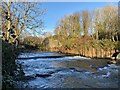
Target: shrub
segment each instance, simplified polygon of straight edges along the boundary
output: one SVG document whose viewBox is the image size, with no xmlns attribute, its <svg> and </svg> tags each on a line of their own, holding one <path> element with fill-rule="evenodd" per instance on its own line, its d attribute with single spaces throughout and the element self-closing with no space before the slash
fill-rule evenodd
<svg viewBox="0 0 120 90">
<path fill-rule="evenodd" d="M 16 69 L 18 68 L 15 61 L 18 55 L 19 50 L 13 45 L 11 44 L 5 43 L 7 42 L 2 42 L 2 83 L 3 89 L 9 88 L 13 88 L 16 83 L 15 81 L 16 81 L 15 71 L 16 71 L 20 72 Z M 20 68 L 19 70 L 21 71 L 23 69 Z"/>
</svg>

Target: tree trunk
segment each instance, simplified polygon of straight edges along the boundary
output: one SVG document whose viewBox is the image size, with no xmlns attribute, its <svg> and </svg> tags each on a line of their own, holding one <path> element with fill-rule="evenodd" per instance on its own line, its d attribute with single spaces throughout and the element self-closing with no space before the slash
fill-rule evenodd
<svg viewBox="0 0 120 90">
<path fill-rule="evenodd" d="M 96 40 L 98 40 L 98 30 L 96 30 Z"/>
<path fill-rule="evenodd" d="M 11 17 L 10 12 L 10 8 L 11 2 L 9 2 L 8 5 L 8 14 L 7 19 L 8 23 L 7 27 L 6 38 L 7 41 L 10 42 L 9 39 L 10 35 L 9 31 L 11 27 L 10 24 L 11 26 L 10 15 Z"/>
<path fill-rule="evenodd" d="M 114 36 L 112 36 L 112 41 L 115 42 Z"/>
</svg>

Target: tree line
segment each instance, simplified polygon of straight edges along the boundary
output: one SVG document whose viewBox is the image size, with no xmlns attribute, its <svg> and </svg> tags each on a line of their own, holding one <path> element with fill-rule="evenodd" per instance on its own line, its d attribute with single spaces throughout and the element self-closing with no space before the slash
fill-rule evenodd
<svg viewBox="0 0 120 90">
<path fill-rule="evenodd" d="M 78 37 L 82 36 L 86 36 L 84 37 L 90 36 L 97 40 L 108 39 L 112 41 L 118 41 L 118 39 L 120 39 L 119 35 L 120 33 L 119 29 L 118 28 L 118 8 L 114 6 L 107 6 L 99 9 L 97 9 L 93 11 L 84 10 L 84 11 L 74 13 L 70 15 L 67 15 L 62 18 L 59 20 L 55 29 L 55 35 L 70 36 L 75 37 L 80 36 Z"/>
<path fill-rule="evenodd" d="M 91 11 L 85 10 L 68 15 L 66 15 L 58 20 L 54 31 L 54 35 L 52 35 L 48 33 L 46 33 L 46 37 L 49 42 L 48 38 L 59 41 L 58 42 L 58 46 L 56 46 L 58 51 L 63 51 L 63 52 L 67 50 L 70 52 L 72 52 L 68 50 L 75 50 L 82 55 L 85 55 L 87 51 L 88 54 L 89 49 L 95 49 L 94 52 L 90 52 L 92 53 L 96 52 L 96 56 L 99 50 L 110 51 L 114 49 L 115 50 L 120 50 L 120 32 L 119 28 L 118 7 L 114 6 L 104 6 L 106 7 L 99 8 L 93 11 Z M 7 2 L 2 2 L 2 8 L 1 12 L 2 22 L 2 32 L 3 36 L 2 39 L 10 43 L 16 43 L 16 40 L 20 40 L 26 47 L 30 46 L 30 48 L 38 48 L 36 49 L 45 48 L 45 44 L 44 44 L 46 39 L 31 36 L 27 37 L 26 36 L 22 42 L 21 40 L 22 34 L 26 32 L 34 34 L 35 32 L 41 33 L 41 28 L 42 30 L 43 24 L 42 19 L 39 17 L 42 16 L 45 12 L 46 11 L 39 8 L 38 7 L 39 3 L 31 3 L 25 2 L 27 3 L 17 2 L 15 3 L 11 2 L 5 3 Z"/>
<path fill-rule="evenodd" d="M 41 38 L 41 39 L 37 37 L 32 37 L 32 36 L 24 38 L 24 45 L 26 42 L 26 44 L 39 47 L 38 49 L 43 48 L 45 48 L 41 50 L 45 50 L 46 46 L 50 46 L 47 50 L 52 49 L 51 51 L 60 51 L 64 53 L 71 53 L 71 52 L 79 54 L 84 56 L 93 57 L 110 57 L 115 51 L 119 51 L 120 49 L 120 32 L 118 24 L 119 20 L 118 15 L 118 8 L 115 6 L 104 6 L 106 7 L 95 9 L 97 10 L 92 11 L 84 10 L 80 12 L 76 12 L 72 14 L 68 15 L 66 15 L 58 20 L 54 31 L 54 35 L 49 34 L 49 32 L 47 33 L 46 38 Z M 51 46 L 53 44 L 49 45 L 46 45 L 51 43 L 58 43 L 58 44 L 54 44 L 54 46 L 56 45 L 56 47 L 55 48 Z M 57 40 L 58 42 L 54 41 Z M 45 41 L 46 40 L 48 41 Z M 38 43 L 39 42 L 41 43 Z"/>
<path fill-rule="evenodd" d="M 94 53 L 96 54 L 93 56 L 94 57 L 101 57 L 103 56 L 101 56 L 97 54 L 103 52 L 105 53 L 103 57 L 106 57 L 107 56 L 109 55 L 110 56 L 116 51 L 120 50 L 120 32 L 118 24 L 119 24 L 118 11 L 118 7 L 114 6 L 104 6 L 106 7 L 95 9 L 97 10 L 92 11 L 84 10 L 80 12 L 76 12 L 70 15 L 66 15 L 58 21 L 58 22 L 54 31 L 55 32 L 55 36 L 54 34 L 53 38 L 58 40 L 61 44 L 62 42 L 62 46 L 60 50 L 64 52 L 65 50 L 69 50 L 67 51 L 70 52 L 70 50 L 77 50 L 74 52 L 77 52 L 82 55 L 87 56 L 88 56 L 93 57 L 89 54 Z M 89 52 L 90 51 L 92 52 Z"/>
</svg>

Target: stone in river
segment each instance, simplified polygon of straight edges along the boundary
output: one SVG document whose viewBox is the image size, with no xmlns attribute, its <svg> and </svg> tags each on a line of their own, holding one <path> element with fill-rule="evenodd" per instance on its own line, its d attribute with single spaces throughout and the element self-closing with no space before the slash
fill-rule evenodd
<svg viewBox="0 0 120 90">
<path fill-rule="evenodd" d="M 110 64 L 114 64 L 118 63 L 114 60 L 111 60 L 106 63 Z"/>
<path fill-rule="evenodd" d="M 116 59 L 114 60 L 119 59 L 120 59 L 120 52 L 115 52 L 112 56 L 111 60 L 112 59 Z"/>
<path fill-rule="evenodd" d="M 51 74 L 36 74 L 35 78 L 36 77 L 41 77 L 45 78 L 51 76 Z"/>
<path fill-rule="evenodd" d="M 120 60 L 120 51 L 118 55 L 117 53 L 116 59 L 119 60 Z"/>
</svg>

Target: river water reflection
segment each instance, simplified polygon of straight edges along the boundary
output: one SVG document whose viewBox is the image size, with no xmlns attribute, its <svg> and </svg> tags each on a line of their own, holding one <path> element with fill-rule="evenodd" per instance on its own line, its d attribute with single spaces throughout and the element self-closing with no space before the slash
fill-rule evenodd
<svg viewBox="0 0 120 90">
<path fill-rule="evenodd" d="M 25 87 L 38 88 L 118 88 L 118 81 L 119 83 L 118 76 L 118 70 L 120 67 L 120 66 L 112 64 L 111 65 L 107 65 L 106 60 L 94 59 L 87 58 L 79 56 L 65 56 L 67 57 L 55 58 L 42 58 L 23 60 L 17 60 L 18 63 L 21 63 L 26 77 L 33 78 L 31 79 L 27 79 L 27 83 L 23 83 L 23 81 L 19 82 L 21 85 L 21 87 Z M 59 53 L 51 52 L 38 52 L 34 53 L 20 53 L 22 54 L 18 57 L 27 57 L 48 56 L 55 56 L 60 55 Z"/>
</svg>

